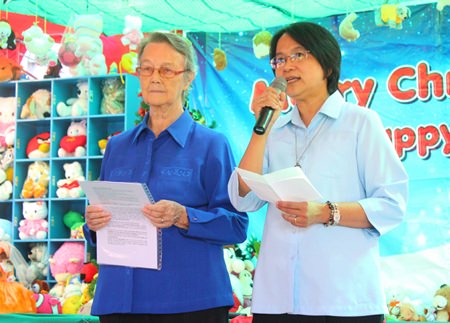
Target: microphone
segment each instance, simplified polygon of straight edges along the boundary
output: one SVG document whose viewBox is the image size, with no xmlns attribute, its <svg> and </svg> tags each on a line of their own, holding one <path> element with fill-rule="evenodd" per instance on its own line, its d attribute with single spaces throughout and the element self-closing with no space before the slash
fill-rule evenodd
<svg viewBox="0 0 450 323">
<path fill-rule="evenodd" d="M 259 135 L 263 135 L 265 132 L 272 118 L 274 113 L 274 109 L 269 106 L 264 106 L 261 110 L 257 121 L 253 129 L 254 132 Z M 285 92 L 287 85 L 287 80 L 282 77 L 276 77 L 269 86 L 275 89 L 279 92 Z"/>
</svg>

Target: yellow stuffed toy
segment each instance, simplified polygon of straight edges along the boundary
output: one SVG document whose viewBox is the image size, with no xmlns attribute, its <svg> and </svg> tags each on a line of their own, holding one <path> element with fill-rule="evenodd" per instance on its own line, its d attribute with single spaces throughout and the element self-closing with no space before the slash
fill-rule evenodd
<svg viewBox="0 0 450 323">
<path fill-rule="evenodd" d="M 353 12 L 352 12 L 343 19 L 339 26 L 339 35 L 343 38 L 350 42 L 350 41 L 354 41 L 360 37 L 360 33 L 358 30 L 354 29 L 353 22 L 359 17 Z"/>
<path fill-rule="evenodd" d="M 402 29 L 403 27 L 402 22 L 407 18 L 411 17 L 411 10 L 407 7 L 403 5 L 397 5 L 385 4 L 381 6 L 380 10 L 375 10 L 375 22 L 377 26 L 388 26 L 395 29 Z"/>
<path fill-rule="evenodd" d="M 436 311 L 436 321 L 441 322 L 449 322 L 450 320 L 450 285 L 443 284 L 438 290 L 437 290 L 433 299 L 433 305 Z"/>
<path fill-rule="evenodd" d="M 227 60 L 226 55 L 224 51 L 218 48 L 215 48 L 214 51 L 213 57 L 215 68 L 219 71 L 220 71 L 224 70 L 227 65 Z"/>
<path fill-rule="evenodd" d="M 36 161 L 29 165 L 27 177 L 23 185 L 23 188 L 21 194 L 22 198 L 28 199 L 29 198 L 41 198 L 46 197 L 48 192 L 49 176 L 49 167 L 48 163 L 41 161 Z"/>
</svg>

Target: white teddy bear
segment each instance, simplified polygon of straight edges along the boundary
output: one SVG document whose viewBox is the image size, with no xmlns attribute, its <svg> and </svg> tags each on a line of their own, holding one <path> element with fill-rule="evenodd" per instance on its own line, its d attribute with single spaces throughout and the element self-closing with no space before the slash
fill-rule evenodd
<svg viewBox="0 0 450 323">
<path fill-rule="evenodd" d="M 85 181 L 84 173 L 81 164 L 76 161 L 71 163 L 65 163 L 63 166 L 65 173 L 65 179 L 61 179 L 57 181 L 58 188 L 55 194 L 60 198 L 76 198 L 84 196 L 84 192 L 79 184 L 79 181 Z"/>
<path fill-rule="evenodd" d="M 9 199 L 11 197 L 12 191 L 12 185 L 11 181 L 7 180 L 7 176 L 5 171 L 4 170 L 0 168 L 0 201 L 4 201 Z"/>
<path fill-rule="evenodd" d="M 21 220 L 19 224 L 19 236 L 21 240 L 30 239 L 46 239 L 48 230 L 48 223 L 46 219 L 48 212 L 47 205 L 45 201 L 39 201 L 35 202 L 23 202 L 23 214 L 24 220 Z"/>
<path fill-rule="evenodd" d="M 88 110 L 89 98 L 89 88 L 87 82 L 79 82 L 77 85 L 78 88 L 77 93 L 77 98 L 69 98 L 66 105 L 64 102 L 59 102 L 56 107 L 58 115 L 62 117 L 73 116 L 82 116 L 87 115 Z"/>
<path fill-rule="evenodd" d="M 78 122 L 74 121 L 68 126 L 67 135 L 61 138 L 60 143 L 60 147 L 62 147 L 58 149 L 58 157 L 81 157 L 86 155 L 86 151 L 87 135 L 86 137 L 87 129 L 86 120 L 82 120 Z"/>
</svg>

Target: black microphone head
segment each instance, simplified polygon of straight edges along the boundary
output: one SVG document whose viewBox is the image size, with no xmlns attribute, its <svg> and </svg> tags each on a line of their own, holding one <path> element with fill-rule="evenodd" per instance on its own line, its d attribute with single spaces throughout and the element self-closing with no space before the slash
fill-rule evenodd
<svg viewBox="0 0 450 323">
<path fill-rule="evenodd" d="M 287 83 L 286 79 L 280 76 L 281 77 L 277 77 L 271 82 L 270 87 L 271 87 L 278 90 L 280 92 L 284 92 L 286 91 Z"/>
</svg>

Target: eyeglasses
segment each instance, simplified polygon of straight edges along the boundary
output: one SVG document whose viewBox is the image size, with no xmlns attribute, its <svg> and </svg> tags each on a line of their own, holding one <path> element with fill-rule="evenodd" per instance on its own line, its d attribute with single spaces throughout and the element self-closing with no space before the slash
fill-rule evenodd
<svg viewBox="0 0 450 323">
<path fill-rule="evenodd" d="M 273 70 L 280 68 L 284 66 L 288 60 L 291 62 L 295 62 L 300 61 L 307 58 L 310 51 L 306 50 L 304 51 L 299 51 L 288 56 L 281 56 L 275 57 L 270 60 L 270 64 Z"/>
<path fill-rule="evenodd" d="M 151 66 L 140 66 L 142 67 L 137 67 L 136 70 L 139 76 L 152 76 L 155 70 L 157 70 L 160 76 L 163 78 L 169 79 L 175 77 L 175 76 L 185 72 L 189 70 L 184 70 L 178 71 L 174 70 L 169 67 L 163 66 L 157 69 Z"/>
</svg>

